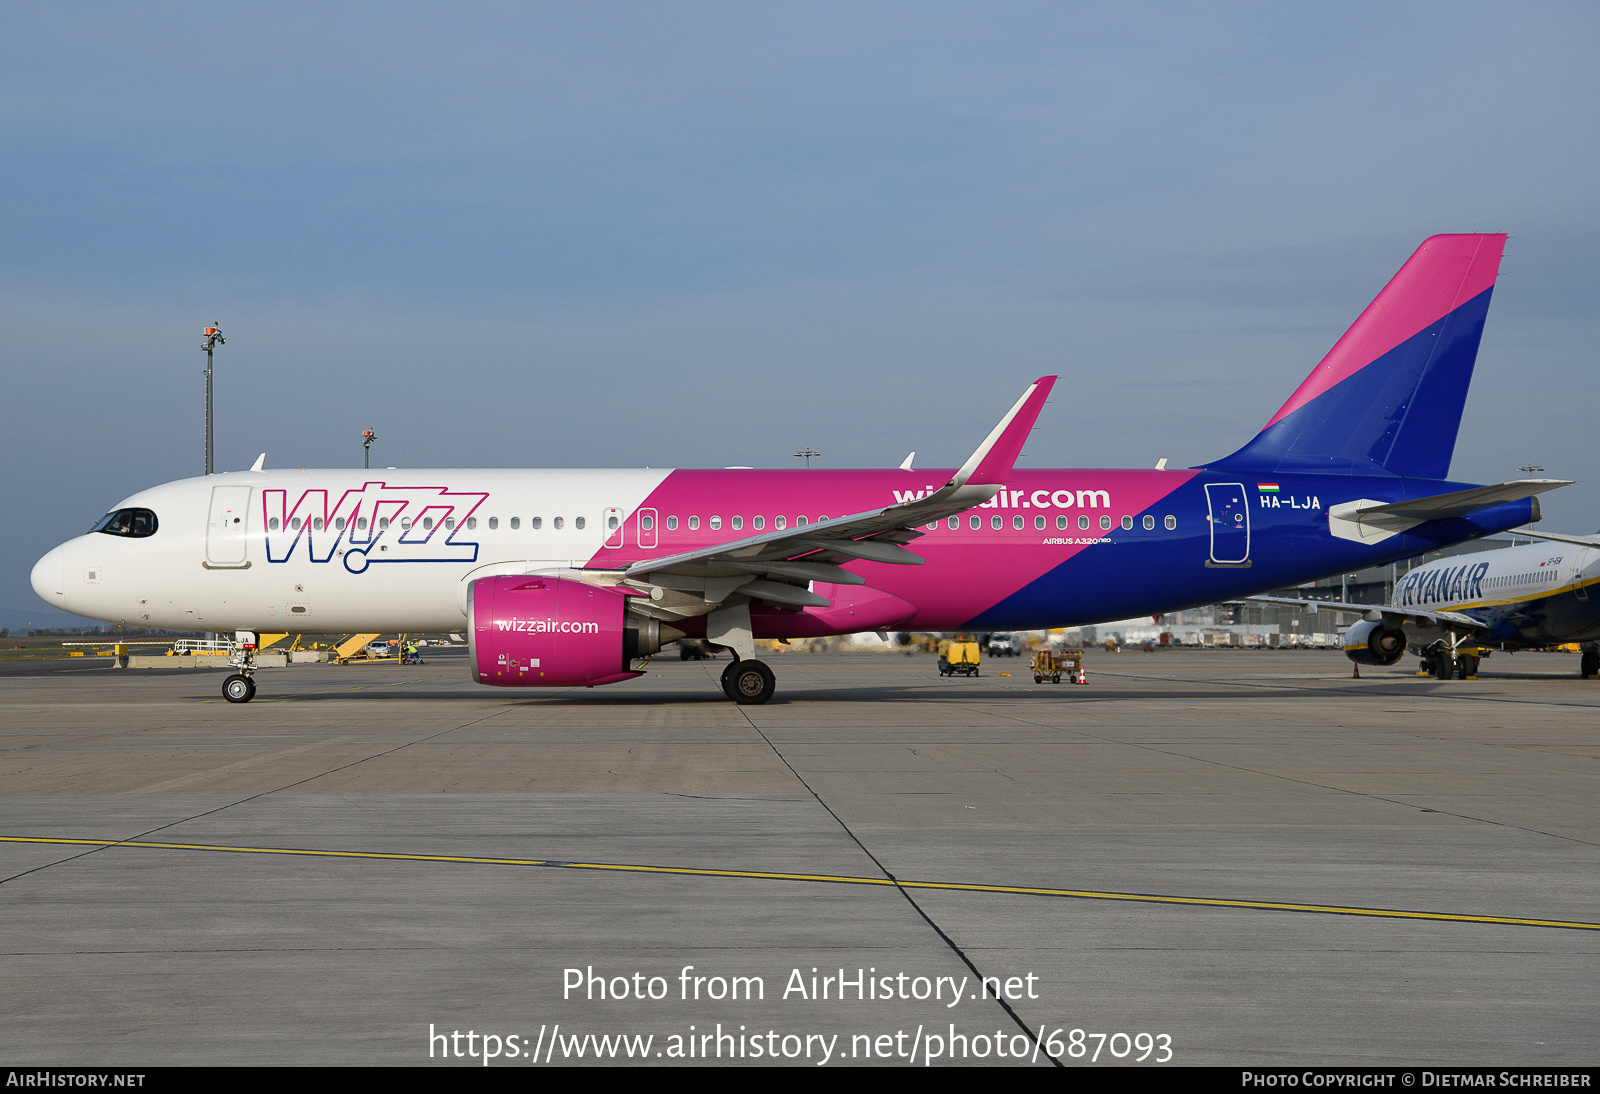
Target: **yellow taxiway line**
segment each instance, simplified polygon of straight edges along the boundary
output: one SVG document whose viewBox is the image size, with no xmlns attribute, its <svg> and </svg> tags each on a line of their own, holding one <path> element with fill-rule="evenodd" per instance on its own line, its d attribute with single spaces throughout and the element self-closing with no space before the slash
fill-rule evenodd
<svg viewBox="0 0 1600 1094">
<path fill-rule="evenodd" d="M 352 859 L 549 868 L 776 881 L 838 884 L 1130 902 L 1400 919 L 1600 931 L 1600 923 L 1394 909 L 1153 894 L 855 876 L 548 860 L 374 852 L 319 849 L 216 845 L 163 842 L 0 836 L 0 843 L 129 848 Z"/>
</svg>

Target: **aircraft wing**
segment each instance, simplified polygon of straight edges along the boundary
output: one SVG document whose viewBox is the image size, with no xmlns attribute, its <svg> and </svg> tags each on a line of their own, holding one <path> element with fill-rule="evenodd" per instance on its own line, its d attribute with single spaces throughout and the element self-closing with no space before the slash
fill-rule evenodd
<svg viewBox="0 0 1600 1094">
<path fill-rule="evenodd" d="M 1365 622 L 1381 622 L 1392 628 L 1406 622 L 1442 628 L 1488 631 L 1488 625 L 1464 613 L 1395 607 L 1388 605 L 1353 604 L 1344 602 L 1265 596 L 1253 596 L 1244 599 L 1252 602 L 1299 606 L 1306 611 L 1322 611 L 1360 614 Z"/>
<path fill-rule="evenodd" d="M 1047 376 L 1035 381 L 945 486 L 922 499 L 713 545 L 702 549 L 635 563 L 625 571 L 624 579 L 635 584 L 699 594 L 704 604 L 714 605 L 737 593 L 796 606 L 827 606 L 828 601 L 806 588 L 811 580 L 859 586 L 864 580 L 838 564 L 858 560 L 892 564 L 921 565 L 924 560 L 903 546 L 923 534 L 918 527 L 988 502 L 1005 483 L 1057 377 Z M 692 605 L 684 605 L 671 614 L 695 614 Z"/>
<path fill-rule="evenodd" d="M 1589 536 L 1570 535 L 1541 532 L 1520 529 L 1510 533 L 1515 536 L 1525 536 L 1538 539 L 1589 547 L 1600 547 L 1600 536 L 1593 535 Z"/>
</svg>

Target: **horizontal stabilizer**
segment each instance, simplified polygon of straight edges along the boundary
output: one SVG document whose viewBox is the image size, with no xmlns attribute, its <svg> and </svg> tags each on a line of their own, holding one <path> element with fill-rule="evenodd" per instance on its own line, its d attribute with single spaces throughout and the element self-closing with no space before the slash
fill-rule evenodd
<svg viewBox="0 0 1600 1094">
<path fill-rule="evenodd" d="M 1570 484 L 1573 480 L 1530 479 L 1514 481 L 1404 501 L 1363 509 L 1364 514 L 1389 513 L 1422 521 L 1452 519 L 1509 502 L 1520 500 Z"/>
<path fill-rule="evenodd" d="M 1370 544 L 1379 542 L 1425 522 L 1461 518 L 1482 510 L 1533 497 L 1538 494 L 1570 484 L 1570 480 L 1529 479 L 1510 482 L 1389 503 L 1365 499 L 1331 505 L 1328 510 L 1329 532 L 1339 538 Z"/>
</svg>

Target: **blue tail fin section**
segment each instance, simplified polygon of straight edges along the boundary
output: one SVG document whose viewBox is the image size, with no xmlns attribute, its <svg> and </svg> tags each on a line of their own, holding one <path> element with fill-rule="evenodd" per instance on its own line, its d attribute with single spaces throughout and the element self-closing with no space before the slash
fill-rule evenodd
<svg viewBox="0 0 1600 1094">
<path fill-rule="evenodd" d="M 1503 248 L 1504 234 L 1435 236 L 1424 243 L 1267 425 L 1249 444 L 1207 468 L 1271 473 L 1305 472 L 1446 479 Z"/>
</svg>

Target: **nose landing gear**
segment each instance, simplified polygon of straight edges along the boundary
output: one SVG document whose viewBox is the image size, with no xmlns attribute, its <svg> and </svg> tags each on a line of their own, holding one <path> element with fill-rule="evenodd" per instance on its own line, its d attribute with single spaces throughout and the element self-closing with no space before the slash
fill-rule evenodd
<svg viewBox="0 0 1600 1094">
<path fill-rule="evenodd" d="M 254 697 L 256 689 L 253 679 L 242 674 L 236 673 L 227 677 L 223 683 L 222 692 L 225 699 L 232 703 L 243 703 L 248 702 Z"/>
<path fill-rule="evenodd" d="M 240 670 L 225 679 L 222 688 L 223 697 L 230 703 L 246 703 L 255 697 L 256 688 L 253 679 L 256 668 L 256 653 L 257 645 L 255 632 L 238 631 L 231 646 L 230 665 Z"/>
</svg>

